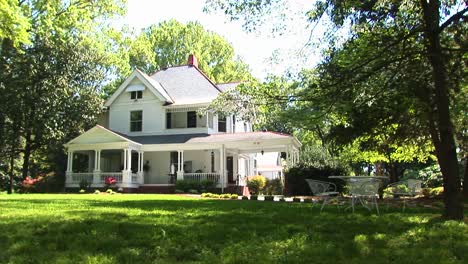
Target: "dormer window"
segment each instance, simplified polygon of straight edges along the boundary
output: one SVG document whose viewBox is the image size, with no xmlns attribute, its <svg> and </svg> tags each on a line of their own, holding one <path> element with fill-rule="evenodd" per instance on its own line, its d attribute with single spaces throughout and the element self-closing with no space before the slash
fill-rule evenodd
<svg viewBox="0 0 468 264">
<path fill-rule="evenodd" d="M 142 97 L 142 91 L 132 91 L 131 93 L 130 91 L 130 96 L 132 100 L 141 99 Z"/>
<path fill-rule="evenodd" d="M 130 94 L 130 98 L 131 100 L 135 100 L 142 99 L 143 91 L 145 90 L 145 86 L 141 84 L 132 84 L 127 87 L 126 92 L 129 92 Z"/>
</svg>

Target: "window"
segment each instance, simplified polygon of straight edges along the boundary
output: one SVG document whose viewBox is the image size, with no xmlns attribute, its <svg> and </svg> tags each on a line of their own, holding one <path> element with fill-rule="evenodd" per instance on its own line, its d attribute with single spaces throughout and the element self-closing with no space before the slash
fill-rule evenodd
<svg viewBox="0 0 468 264">
<path fill-rule="evenodd" d="M 231 132 L 233 133 L 237 132 L 235 131 L 236 129 L 236 118 L 234 114 L 232 117 L 232 128 Z"/>
<path fill-rule="evenodd" d="M 193 128 L 197 126 L 197 119 L 196 112 L 194 111 L 191 111 L 187 112 L 187 128 Z"/>
<path fill-rule="evenodd" d="M 166 129 L 171 129 L 172 127 L 172 115 L 169 111 L 169 113 L 166 113 Z"/>
<path fill-rule="evenodd" d="M 226 117 L 223 117 L 219 116 L 218 119 L 218 132 L 226 132 Z"/>
<path fill-rule="evenodd" d="M 142 131 L 142 111 L 131 111 L 130 114 L 130 132 L 135 132 Z"/>
<path fill-rule="evenodd" d="M 142 92 L 144 91 L 133 91 L 129 94 L 131 95 L 131 99 L 141 99 L 142 97 Z"/>
</svg>

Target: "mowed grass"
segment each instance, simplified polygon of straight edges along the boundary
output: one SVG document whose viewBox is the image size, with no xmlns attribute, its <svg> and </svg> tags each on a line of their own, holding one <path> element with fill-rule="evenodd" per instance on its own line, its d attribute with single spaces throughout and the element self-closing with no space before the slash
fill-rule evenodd
<svg viewBox="0 0 468 264">
<path fill-rule="evenodd" d="M 439 220 L 440 211 L 432 209 L 411 209 L 403 213 L 397 209 L 383 210 L 381 217 L 362 209 L 353 214 L 330 206 L 326 207 L 323 213 L 319 213 L 319 207 L 311 208 L 311 204 L 245 201 L 195 199 L 172 195 L 117 195 L 31 194 L 27 195 L 0 195 L 0 263 L 468 263 L 468 224 L 461 222 Z"/>
</svg>

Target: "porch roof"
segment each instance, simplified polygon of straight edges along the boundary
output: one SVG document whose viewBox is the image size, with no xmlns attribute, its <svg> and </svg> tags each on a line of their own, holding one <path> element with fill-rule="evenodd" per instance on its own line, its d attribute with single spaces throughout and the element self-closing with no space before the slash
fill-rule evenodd
<svg viewBox="0 0 468 264">
<path fill-rule="evenodd" d="M 169 135 L 162 135 L 140 136 L 133 137 L 125 136 L 130 140 L 137 142 L 143 145 L 170 144 L 213 144 L 246 143 L 250 142 L 257 143 L 263 142 L 282 141 L 287 140 L 297 147 L 301 146 L 300 142 L 294 137 L 290 135 L 273 132 L 243 132 L 239 133 L 235 133 L 203 134 L 191 134 Z"/>
</svg>

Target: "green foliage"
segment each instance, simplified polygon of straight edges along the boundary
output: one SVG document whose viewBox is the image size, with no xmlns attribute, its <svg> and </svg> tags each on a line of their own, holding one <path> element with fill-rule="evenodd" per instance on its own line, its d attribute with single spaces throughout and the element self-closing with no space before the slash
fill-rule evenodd
<svg viewBox="0 0 468 264">
<path fill-rule="evenodd" d="M 442 186 L 443 182 L 443 178 L 438 164 L 436 164 L 420 169 L 411 169 L 405 172 L 403 179 L 417 179 L 422 181 L 422 186 L 431 188 L 436 187 Z"/>
<path fill-rule="evenodd" d="M 176 190 L 187 193 L 201 193 L 207 191 L 211 191 L 215 189 L 216 188 L 216 184 L 214 181 L 210 180 L 204 180 L 200 181 L 192 180 L 177 180 L 175 186 Z"/>
<path fill-rule="evenodd" d="M 270 181 L 268 178 L 264 188 L 263 189 L 263 193 L 267 195 L 275 195 L 282 194 L 284 189 L 284 185 L 283 184 L 282 179 L 276 178 L 278 179 L 271 179 Z"/>
<path fill-rule="evenodd" d="M 258 200 L 258 195 L 251 195 L 250 198 L 250 200 Z"/>
<path fill-rule="evenodd" d="M 92 184 L 85 179 L 82 179 L 79 184 L 79 188 L 81 189 L 88 190 L 90 187 L 91 185 Z"/>
<path fill-rule="evenodd" d="M 257 195 L 261 193 L 265 187 L 267 182 L 267 180 L 264 176 L 258 175 L 257 176 L 253 176 L 248 178 L 247 181 L 247 187 L 249 188 L 249 192 L 252 194 L 256 194 Z"/>
<path fill-rule="evenodd" d="M 264 197 L 264 201 L 274 201 L 274 196 L 272 195 L 265 195 Z"/>
<path fill-rule="evenodd" d="M 2 0 L 0 3 L 0 42 L 4 39 L 11 39 L 16 47 L 22 44 L 30 44 L 29 35 L 30 23 L 27 16 L 27 10 L 19 4 L 19 2 L 15 0 Z"/>
<path fill-rule="evenodd" d="M 135 67 L 139 68 L 145 72 L 150 73 L 171 66 L 186 65 L 188 54 L 194 54 L 198 59 L 199 68 L 212 80 L 217 83 L 247 80 L 251 78 L 249 71 L 248 66 L 239 59 L 235 57 L 234 50 L 229 42 L 219 35 L 213 32 L 204 29 L 200 23 L 196 22 L 181 23 L 175 20 L 168 20 L 144 29 L 142 33 L 129 43 L 129 60 L 131 67 Z"/>
<path fill-rule="evenodd" d="M 201 196 L 202 198 L 206 198 L 223 199 L 238 199 L 238 195 L 236 194 L 222 194 L 206 193 L 202 193 Z"/>
<path fill-rule="evenodd" d="M 0 2 L 0 17 L 1 22 L 0 31 L 0 113 L 0 144 L 4 146 L 0 152 L 0 163 L 10 164 L 10 159 L 21 160 L 23 179 L 29 172 L 32 176 L 53 171 L 62 179 L 57 181 L 63 183 L 64 159 L 63 144 L 84 130 L 95 124 L 96 118 L 101 109 L 100 89 L 106 81 L 106 74 L 112 75 L 114 53 L 110 51 L 112 45 L 107 45 L 108 38 L 106 31 L 111 19 L 123 13 L 124 2 L 119 0 L 104 0 L 90 4 L 79 1 L 8 1 Z"/>
<path fill-rule="evenodd" d="M 338 192 L 343 192 L 345 184 L 343 180 L 339 179 L 330 179 L 327 177 L 331 176 L 344 175 L 342 169 L 336 168 L 332 168 L 328 167 L 318 168 L 302 164 L 300 164 L 295 167 L 291 168 L 286 172 L 285 177 L 285 185 L 287 186 L 286 193 L 291 196 L 298 195 L 310 195 L 311 191 L 305 179 L 311 179 L 323 181 L 328 182 L 333 182 L 337 186 Z"/>
</svg>

